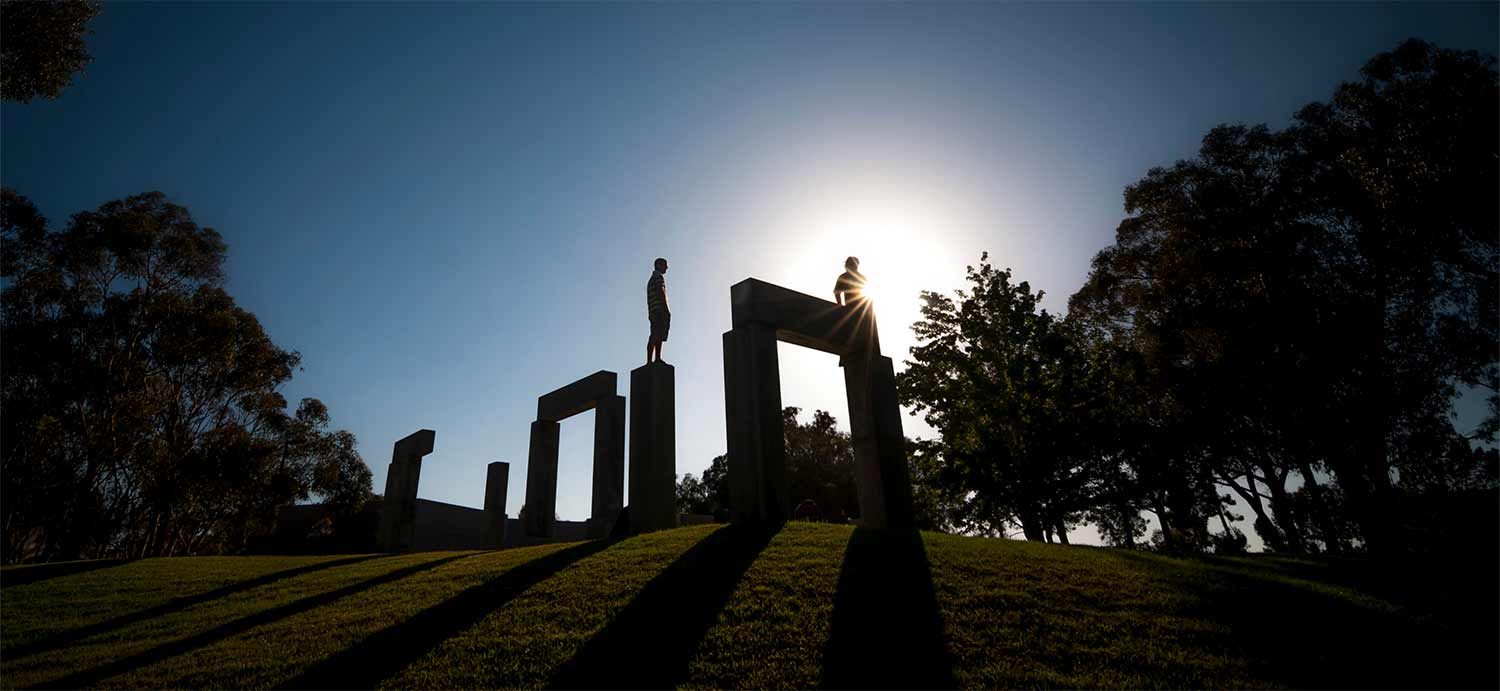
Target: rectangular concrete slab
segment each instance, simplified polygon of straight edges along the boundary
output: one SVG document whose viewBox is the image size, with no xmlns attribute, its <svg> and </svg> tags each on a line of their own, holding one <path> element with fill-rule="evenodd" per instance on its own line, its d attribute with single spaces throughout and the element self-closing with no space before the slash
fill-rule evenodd
<svg viewBox="0 0 1500 691">
<path fill-rule="evenodd" d="M 860 511 L 860 526 L 873 528 L 905 529 L 914 527 L 914 514 L 903 433 L 892 362 L 889 357 L 846 356 L 841 363 L 844 371 Z"/>
<path fill-rule="evenodd" d="M 383 550 L 389 552 L 408 552 L 415 546 L 417 497 L 422 458 L 434 449 L 435 430 L 423 429 L 394 442 L 392 460 L 388 467 L 387 482 L 383 499 L 379 533 L 380 544 Z"/>
<path fill-rule="evenodd" d="M 783 523 L 789 518 L 785 465 L 785 457 L 776 333 L 772 326 L 749 321 L 724 334 L 726 410 L 726 428 L 733 520 L 777 524 Z"/>
<path fill-rule="evenodd" d="M 630 499 L 630 531 L 635 533 L 674 528 L 677 522 L 675 498 L 675 369 L 670 365 L 657 362 L 634 369 L 630 377 L 629 495 Z"/>
<path fill-rule="evenodd" d="M 623 506 L 625 474 L 625 446 L 626 400 L 623 396 L 613 395 L 599 399 L 595 407 L 595 424 L 592 495 L 592 512 L 589 521 L 589 538 L 601 538 L 608 536 Z"/>
<path fill-rule="evenodd" d="M 845 306 L 755 279 L 747 279 L 731 286 L 732 319 L 735 326 L 753 322 L 775 326 L 778 340 L 838 355 L 869 351 L 879 353 L 878 332 L 869 301 Z"/>
<path fill-rule="evenodd" d="M 537 421 L 532 423 L 528 458 L 524 529 L 526 537 L 549 538 L 553 535 L 553 525 L 555 518 L 560 424 L 550 421 Z"/>
<path fill-rule="evenodd" d="M 557 422 L 595 407 L 598 402 L 608 397 L 617 395 L 617 373 L 601 370 L 542 396 L 538 398 L 537 420 Z"/>
<path fill-rule="evenodd" d="M 397 441 L 394 446 L 393 453 L 393 460 L 400 459 L 420 458 L 431 453 L 434 447 L 435 437 L 435 430 L 422 429 Z"/>
<path fill-rule="evenodd" d="M 486 478 L 486 487 L 484 505 L 484 529 L 481 546 L 485 549 L 498 549 L 504 544 L 505 528 L 507 523 L 506 506 L 506 496 L 508 488 L 509 463 L 497 461 L 488 464 Z"/>
</svg>

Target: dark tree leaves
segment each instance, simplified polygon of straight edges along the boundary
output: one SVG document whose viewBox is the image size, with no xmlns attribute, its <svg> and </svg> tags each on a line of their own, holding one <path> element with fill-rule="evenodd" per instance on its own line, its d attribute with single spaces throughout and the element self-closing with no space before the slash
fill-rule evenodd
<svg viewBox="0 0 1500 691">
<path fill-rule="evenodd" d="M 54 100 L 72 80 L 74 74 L 82 71 L 91 60 L 85 41 L 87 25 L 101 10 L 103 4 L 95 0 L 0 0 L 0 98 L 14 102 L 27 103 L 38 96 Z"/>
</svg>

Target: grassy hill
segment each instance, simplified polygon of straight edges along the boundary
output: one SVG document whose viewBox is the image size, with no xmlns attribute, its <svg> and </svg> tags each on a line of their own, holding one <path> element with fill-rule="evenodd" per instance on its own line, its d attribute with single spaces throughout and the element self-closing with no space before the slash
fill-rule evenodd
<svg viewBox="0 0 1500 691">
<path fill-rule="evenodd" d="M 561 544 L 502 551 L 320 557 L 206 557 L 14 567 L 0 573 L 0 686 L 91 687 L 712 687 L 1244 687 L 1497 686 L 1497 618 L 1493 544 L 1470 566 L 1258 557 L 1181 560 L 1134 552 L 926 534 L 907 537 L 826 525 L 792 524 L 771 535 L 736 527 L 694 526 L 620 541 Z"/>
</svg>

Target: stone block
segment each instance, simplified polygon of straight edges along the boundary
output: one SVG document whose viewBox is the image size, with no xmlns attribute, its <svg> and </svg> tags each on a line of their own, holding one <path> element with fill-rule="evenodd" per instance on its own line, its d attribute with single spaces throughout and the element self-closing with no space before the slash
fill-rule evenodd
<svg viewBox="0 0 1500 691">
<path fill-rule="evenodd" d="M 749 321 L 724 334 L 727 448 L 730 477 L 732 514 L 737 522 L 760 522 L 780 525 L 788 520 L 790 508 L 788 504 L 776 330 L 773 326 Z"/>
<path fill-rule="evenodd" d="M 906 529 L 914 527 L 914 513 L 905 446 L 892 362 L 888 356 L 846 356 L 843 362 L 860 511 L 860 526 L 874 528 Z"/>
<path fill-rule="evenodd" d="M 434 447 L 435 434 L 434 430 L 422 429 L 396 442 L 393 448 L 392 461 L 388 467 L 386 487 L 383 499 L 380 526 L 380 545 L 385 552 L 401 552 L 410 551 L 415 543 L 417 499 L 422 457 L 430 453 Z"/>
<path fill-rule="evenodd" d="M 506 508 L 508 485 L 509 463 L 497 461 L 488 464 L 484 505 L 484 531 L 481 544 L 483 549 L 500 549 L 504 544 L 507 521 Z"/>
<path fill-rule="evenodd" d="M 592 509 L 589 521 L 589 538 L 608 537 L 623 506 L 625 483 L 625 448 L 626 400 L 624 396 L 612 395 L 600 399 L 595 406 L 595 427 L 593 460 Z"/>
<path fill-rule="evenodd" d="M 560 425 L 556 422 L 540 420 L 532 422 L 528 458 L 524 535 L 530 538 L 550 538 L 553 534 L 553 523 L 555 519 L 559 445 L 560 441 Z"/>
<path fill-rule="evenodd" d="M 773 326 L 780 341 L 839 355 L 869 351 L 879 353 L 878 331 L 870 301 L 863 301 L 846 306 L 754 279 L 747 279 L 731 287 L 732 321 L 736 327 L 749 323 L 759 323 Z"/>
<path fill-rule="evenodd" d="M 631 371 L 630 383 L 629 490 L 631 510 L 629 529 L 633 534 L 676 527 L 677 512 L 675 502 L 675 367 L 657 361 Z"/>
<path fill-rule="evenodd" d="M 538 399 L 537 420 L 559 422 L 567 418 L 595 407 L 599 401 L 616 395 L 618 374 L 602 370 L 542 396 Z"/>
</svg>

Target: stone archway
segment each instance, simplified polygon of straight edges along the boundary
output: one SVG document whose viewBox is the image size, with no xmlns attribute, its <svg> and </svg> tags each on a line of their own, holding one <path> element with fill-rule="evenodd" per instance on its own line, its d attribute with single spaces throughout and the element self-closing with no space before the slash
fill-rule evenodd
<svg viewBox="0 0 1500 691">
<path fill-rule="evenodd" d="M 868 302 L 843 306 L 754 279 L 747 279 L 731 287 L 733 329 L 723 335 L 727 441 L 733 521 L 785 523 L 790 512 L 787 484 L 777 341 L 782 341 L 839 355 L 846 386 L 862 526 L 903 529 L 914 527 L 911 491 L 892 361 L 881 354 L 873 311 Z"/>
<path fill-rule="evenodd" d="M 592 538 L 607 537 L 622 508 L 624 489 L 624 455 L 626 399 L 616 394 L 618 376 L 614 372 L 600 371 L 539 397 L 537 419 L 531 426 L 523 531 L 527 538 L 548 539 L 554 536 L 557 485 L 560 421 L 591 409 L 596 410 L 593 457 L 592 508 L 587 524 L 587 535 Z"/>
</svg>

